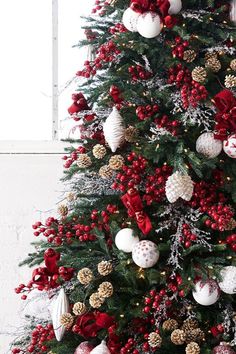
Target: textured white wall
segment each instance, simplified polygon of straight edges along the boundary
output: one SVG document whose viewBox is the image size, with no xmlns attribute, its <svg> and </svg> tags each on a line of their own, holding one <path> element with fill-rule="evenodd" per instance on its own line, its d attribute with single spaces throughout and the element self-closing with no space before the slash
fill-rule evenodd
<svg viewBox="0 0 236 354">
<path fill-rule="evenodd" d="M 63 170 L 61 156 L 57 154 L 53 155 L 40 155 L 42 154 L 30 155 L 26 154 L 18 155 L 0 155 L 0 164 L 1 168 L 0 177 L 0 354 L 8 354 L 9 344 L 12 338 L 8 333 L 14 331 L 21 322 L 22 313 L 20 295 L 14 294 L 14 289 L 18 284 L 26 282 L 30 277 L 32 271 L 26 267 L 22 268 L 18 268 L 18 264 L 27 254 L 31 250 L 30 243 L 36 239 L 33 235 L 32 225 L 35 220 L 43 220 L 48 216 L 54 213 L 56 207 L 56 203 L 62 199 L 63 186 L 59 181 L 62 175 Z"/>
</svg>

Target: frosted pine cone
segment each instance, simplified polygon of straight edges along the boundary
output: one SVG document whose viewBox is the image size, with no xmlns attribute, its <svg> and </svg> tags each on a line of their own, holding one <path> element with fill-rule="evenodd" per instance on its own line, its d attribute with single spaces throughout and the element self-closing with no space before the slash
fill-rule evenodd
<svg viewBox="0 0 236 354">
<path fill-rule="evenodd" d="M 205 334 L 204 333 L 200 328 L 196 328 L 191 330 L 185 331 L 186 337 L 186 343 L 196 342 L 198 343 L 202 342 L 205 338 Z"/>
<path fill-rule="evenodd" d="M 60 205 L 58 208 L 58 215 L 59 213 L 61 217 L 65 217 L 68 213 L 68 207 L 65 205 Z"/>
<path fill-rule="evenodd" d="M 66 313 L 62 315 L 60 319 L 60 323 L 66 328 L 69 329 L 73 324 L 74 319 L 72 315 L 70 313 Z"/>
<path fill-rule="evenodd" d="M 104 282 L 99 285 L 98 292 L 101 297 L 106 298 L 111 297 L 113 294 L 113 287 L 111 283 L 109 282 Z"/>
<path fill-rule="evenodd" d="M 206 61 L 213 58 L 218 59 L 218 55 L 217 52 L 213 51 L 209 52 L 208 51 L 205 55 L 205 59 Z"/>
<path fill-rule="evenodd" d="M 236 71 L 236 59 L 233 59 L 230 63 L 230 68 L 234 71 Z"/>
<path fill-rule="evenodd" d="M 125 162 L 123 157 L 120 155 L 115 155 L 111 157 L 109 161 L 109 167 L 113 170 L 117 170 L 121 169 Z"/>
<path fill-rule="evenodd" d="M 112 262 L 106 261 L 101 261 L 98 265 L 98 273 L 103 276 L 105 276 L 109 274 L 113 271 L 113 267 L 111 263 Z"/>
<path fill-rule="evenodd" d="M 89 301 L 90 305 L 94 308 L 97 308 L 101 307 L 101 306 L 104 302 L 105 299 L 101 297 L 99 293 L 97 292 L 98 293 L 94 293 L 90 296 Z"/>
<path fill-rule="evenodd" d="M 200 354 L 200 348 L 198 344 L 194 342 L 192 342 L 188 344 L 185 350 L 186 354 Z"/>
<path fill-rule="evenodd" d="M 186 50 L 185 52 L 184 50 L 183 59 L 183 60 L 187 62 L 188 63 L 190 63 L 194 61 L 197 55 L 195 51 L 193 50 Z"/>
<path fill-rule="evenodd" d="M 86 311 L 87 309 L 85 304 L 81 302 L 78 302 L 74 304 L 73 308 L 73 312 L 76 316 L 83 315 Z"/>
<path fill-rule="evenodd" d="M 192 79 L 197 82 L 200 83 L 204 83 L 207 77 L 207 72 L 206 72 L 205 68 L 198 66 L 194 68 L 192 72 Z"/>
<path fill-rule="evenodd" d="M 174 343 L 176 345 L 180 345 L 184 344 L 185 340 L 186 340 L 186 336 L 184 331 L 179 329 L 177 329 L 173 331 L 171 335 L 171 339 L 172 343 Z"/>
<path fill-rule="evenodd" d="M 169 331 L 173 331 L 178 328 L 178 322 L 174 319 L 169 319 L 165 321 L 164 321 L 162 326 L 163 330 L 171 332 Z"/>
<path fill-rule="evenodd" d="M 231 88 L 236 86 L 236 76 L 234 75 L 233 75 L 229 74 L 231 75 L 226 75 L 225 80 L 225 87 L 227 88 Z"/>
<path fill-rule="evenodd" d="M 138 133 L 138 131 L 135 127 L 131 126 L 130 125 L 127 129 L 126 127 L 125 134 L 125 139 L 126 141 L 131 143 L 136 141 Z"/>
<path fill-rule="evenodd" d="M 89 168 L 87 167 L 91 166 L 92 162 L 90 157 L 86 154 L 81 154 L 78 156 L 77 163 L 78 167 L 81 168 Z"/>
<path fill-rule="evenodd" d="M 71 192 L 69 194 L 68 192 L 67 198 L 68 202 L 73 202 L 76 198 L 75 194 Z"/>
<path fill-rule="evenodd" d="M 205 67 L 211 69 L 214 73 L 215 71 L 215 73 L 220 71 L 221 67 L 221 63 L 220 62 L 217 58 L 213 57 L 213 58 L 208 59 L 205 64 Z"/>
<path fill-rule="evenodd" d="M 186 332 L 190 330 L 192 330 L 198 328 L 199 324 L 197 320 L 195 319 L 186 319 L 183 323 L 182 327 L 180 328 Z"/>
<path fill-rule="evenodd" d="M 96 159 L 102 159 L 106 154 L 106 149 L 103 145 L 99 144 L 98 144 L 94 146 L 93 149 L 93 154 Z"/>
<path fill-rule="evenodd" d="M 111 168 L 107 165 L 102 166 L 99 170 L 99 175 L 103 178 L 108 179 L 112 177 L 113 176 L 113 172 Z"/>
<path fill-rule="evenodd" d="M 187 201 L 191 199 L 193 192 L 193 182 L 190 177 L 191 176 L 185 175 L 177 171 L 168 178 L 165 186 L 166 196 L 169 202 L 172 203 L 176 202 L 179 198 L 181 198 Z"/>
<path fill-rule="evenodd" d="M 82 269 L 78 272 L 78 273 L 77 277 L 80 283 L 84 285 L 86 285 L 90 283 L 93 279 L 93 272 L 88 268 L 84 268 Z"/>
<path fill-rule="evenodd" d="M 162 339 L 161 337 L 158 333 L 154 332 L 153 332 L 149 334 L 148 339 L 148 345 L 149 343 L 150 347 L 155 348 L 155 347 L 160 348 L 162 343 Z"/>
</svg>

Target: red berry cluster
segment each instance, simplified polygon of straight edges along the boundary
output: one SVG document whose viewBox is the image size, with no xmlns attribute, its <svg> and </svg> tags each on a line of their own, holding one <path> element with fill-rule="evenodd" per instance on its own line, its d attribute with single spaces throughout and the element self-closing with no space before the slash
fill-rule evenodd
<svg viewBox="0 0 236 354">
<path fill-rule="evenodd" d="M 137 342 L 132 338 L 129 338 L 126 344 L 121 348 L 120 353 L 121 354 L 129 354 L 127 353 L 134 354 L 140 354 L 140 351 L 134 348 L 137 346 Z"/>
<path fill-rule="evenodd" d="M 143 157 L 142 156 L 135 153 L 136 152 L 131 152 L 127 157 L 127 159 L 129 163 L 129 165 L 124 165 L 122 168 L 122 172 L 119 172 L 116 176 L 116 181 L 112 184 L 112 188 L 124 192 L 131 188 L 135 188 L 138 184 L 139 185 L 143 178 L 143 173 L 145 172 L 147 164 L 147 160 Z"/>
<path fill-rule="evenodd" d="M 173 136 L 177 136 L 178 135 L 178 131 L 177 128 L 179 127 L 180 123 L 180 121 L 176 120 L 171 121 L 167 115 L 163 115 L 159 117 L 157 117 L 154 121 L 158 128 L 164 128 L 170 132 Z"/>
<path fill-rule="evenodd" d="M 189 46 L 189 42 L 187 41 L 183 41 L 181 37 L 179 36 L 178 35 L 175 39 L 175 44 L 176 44 L 172 50 L 172 54 L 174 58 L 178 58 L 183 59 L 184 52 Z"/>
<path fill-rule="evenodd" d="M 223 334 L 225 330 L 223 324 L 219 324 L 215 326 L 210 329 L 211 332 L 214 337 L 217 337 Z"/>
<path fill-rule="evenodd" d="M 136 113 L 137 117 L 141 120 L 145 120 L 152 117 L 155 117 L 156 114 L 159 110 L 159 106 L 156 104 L 154 105 L 138 106 L 136 109 Z"/>
<path fill-rule="evenodd" d="M 65 155 L 61 158 L 66 161 L 64 165 L 65 168 L 70 168 L 71 165 L 77 160 L 78 156 L 78 154 L 82 154 L 86 152 L 86 151 L 85 147 L 81 146 L 79 146 L 68 155 Z"/>
<path fill-rule="evenodd" d="M 111 39 L 109 42 L 102 45 L 100 47 L 97 52 L 97 55 L 94 61 L 85 61 L 84 65 L 85 67 L 82 71 L 78 71 L 76 75 L 81 76 L 87 78 L 96 74 L 97 70 L 102 69 L 104 63 L 108 63 L 111 62 L 116 59 L 117 55 L 121 53 L 120 52 L 117 48 L 115 44 Z"/>
<path fill-rule="evenodd" d="M 137 65 L 135 66 L 133 65 L 128 68 L 128 71 L 131 75 L 133 81 L 137 81 L 138 79 L 145 80 L 149 79 L 150 78 L 153 76 L 153 73 L 147 70 L 142 66 L 141 65 Z"/>
<path fill-rule="evenodd" d="M 226 238 L 226 242 L 232 250 L 232 251 L 236 252 L 236 234 L 232 234 L 230 235 Z"/>
<path fill-rule="evenodd" d="M 148 295 L 148 296 L 145 297 L 144 302 L 146 306 L 143 308 L 143 312 L 146 314 L 154 313 L 160 309 L 160 305 L 161 305 L 164 303 L 166 307 L 170 307 L 172 305 L 172 301 L 170 299 L 167 294 L 167 290 L 163 289 L 158 292 L 155 290 L 151 290 Z"/>
<path fill-rule="evenodd" d="M 128 31 L 124 25 L 120 23 L 119 23 L 114 26 L 110 27 L 109 32 L 114 35 L 114 34 L 119 33 L 123 33 Z"/>
<path fill-rule="evenodd" d="M 207 218 L 205 221 L 206 226 L 210 227 L 213 231 L 214 230 L 224 231 L 232 218 L 234 214 L 231 208 L 232 207 L 221 205 L 223 204 L 217 204 L 219 205 L 214 205 L 207 210 L 207 214 L 212 218 Z"/>
<path fill-rule="evenodd" d="M 92 41 L 94 41 L 97 37 L 98 36 L 97 32 L 92 31 L 92 29 L 85 29 L 85 30 L 84 32 L 87 39 L 87 40 Z"/>
<path fill-rule="evenodd" d="M 105 9 L 103 8 L 107 5 L 109 5 L 109 1 L 99 0 L 95 0 L 95 5 L 92 10 L 91 12 L 94 14 L 96 13 L 100 13 L 98 14 L 101 15 L 101 16 L 105 14 Z"/>
<path fill-rule="evenodd" d="M 180 240 L 183 245 L 186 249 L 190 248 L 192 246 L 192 242 L 193 242 L 197 240 L 197 235 L 191 232 L 191 228 L 189 224 L 185 223 L 184 223 L 182 227 L 182 235 L 181 240 Z"/>
<path fill-rule="evenodd" d="M 31 336 L 30 342 L 27 348 L 26 347 L 26 351 L 18 348 L 13 348 L 12 350 L 12 354 L 27 353 L 35 353 L 33 354 L 45 353 L 49 351 L 50 349 L 46 346 L 46 342 L 53 340 L 55 337 L 53 328 L 52 324 L 49 324 L 45 326 L 39 325 L 37 325 L 36 328 L 32 331 Z"/>
<path fill-rule="evenodd" d="M 172 276 L 168 279 L 167 286 L 168 288 L 171 292 L 176 293 L 178 292 L 178 294 L 180 297 L 184 297 L 185 295 L 185 293 L 183 289 L 181 290 L 180 288 L 183 283 L 183 279 L 182 279 L 181 275 L 177 274 Z"/>
<path fill-rule="evenodd" d="M 168 178 L 171 175 L 172 171 L 172 167 L 169 166 L 165 164 L 163 166 L 155 169 L 155 173 L 152 175 L 148 175 L 147 177 L 147 181 L 145 185 L 145 194 L 143 198 L 146 201 L 147 205 L 151 205 L 154 202 L 161 202 L 165 197 L 165 185 Z"/>
</svg>

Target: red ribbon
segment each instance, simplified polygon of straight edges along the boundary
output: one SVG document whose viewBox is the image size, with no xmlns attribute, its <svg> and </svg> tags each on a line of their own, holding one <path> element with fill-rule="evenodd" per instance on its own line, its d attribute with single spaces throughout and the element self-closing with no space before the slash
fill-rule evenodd
<svg viewBox="0 0 236 354">
<path fill-rule="evenodd" d="M 87 101 L 82 93 L 81 92 L 79 93 L 72 94 L 72 100 L 74 101 L 73 103 L 68 109 L 69 114 L 74 114 L 84 110 L 88 110 L 90 109 L 87 103 Z"/>
<path fill-rule="evenodd" d="M 162 17 L 166 17 L 168 14 L 168 13 L 170 6 L 169 0 L 158 0 L 157 3 L 159 10 L 162 16 Z"/>
<path fill-rule="evenodd" d="M 107 329 L 112 325 L 114 324 L 114 317 L 107 315 L 109 314 L 98 312 L 100 311 L 97 311 L 93 312 L 87 313 L 78 317 L 76 323 L 75 328 L 75 332 L 86 338 L 92 337 L 96 337 L 98 332 L 99 331 L 103 329 Z"/>
<path fill-rule="evenodd" d="M 159 12 L 159 13 L 163 18 L 167 16 L 168 15 L 168 11 L 170 7 L 170 5 L 169 0 L 155 0 L 157 1 L 149 0 L 131 0 L 130 7 L 133 11 L 143 14 L 142 13 L 149 11 Z"/>
<path fill-rule="evenodd" d="M 221 140 L 225 140 L 227 137 L 227 135 L 236 132 L 236 99 L 233 94 L 230 90 L 223 90 L 216 95 L 213 100 L 218 112 L 215 116 L 216 125 L 215 126 L 215 138 Z"/>
<path fill-rule="evenodd" d="M 128 216 L 136 218 L 137 224 L 139 228 L 143 233 L 145 235 L 146 235 L 151 231 L 152 227 L 151 222 L 149 218 L 145 212 L 143 210 L 143 206 L 140 195 L 138 194 L 137 190 L 133 189 L 130 189 L 125 195 L 121 197 L 121 199 L 123 203 L 128 210 Z"/>
<path fill-rule="evenodd" d="M 149 10 L 150 4 L 150 0 L 131 0 L 130 7 L 133 11 L 140 13 L 142 13 Z"/>
</svg>

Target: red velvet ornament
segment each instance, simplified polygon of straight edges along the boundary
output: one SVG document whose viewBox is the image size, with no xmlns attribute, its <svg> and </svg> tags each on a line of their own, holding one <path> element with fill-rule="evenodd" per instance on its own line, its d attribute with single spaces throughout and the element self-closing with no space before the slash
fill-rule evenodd
<svg viewBox="0 0 236 354">
<path fill-rule="evenodd" d="M 72 95 L 72 100 L 74 101 L 73 103 L 68 109 L 69 114 L 73 115 L 74 114 L 84 110 L 88 110 L 89 108 L 89 107 L 85 98 L 83 94 L 80 92 L 81 93 L 76 93 Z"/>
</svg>

